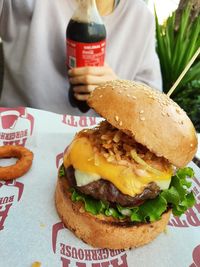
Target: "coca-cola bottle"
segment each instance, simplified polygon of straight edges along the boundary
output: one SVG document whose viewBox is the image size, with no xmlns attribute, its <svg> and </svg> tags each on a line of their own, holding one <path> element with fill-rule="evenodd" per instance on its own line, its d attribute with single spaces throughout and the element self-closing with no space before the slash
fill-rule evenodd
<svg viewBox="0 0 200 267">
<path fill-rule="evenodd" d="M 99 14 L 96 4 L 95 0 L 77 0 L 78 6 L 68 24 L 66 32 L 67 44 L 67 69 L 71 68 L 87 66 L 103 66 L 104 64 L 105 53 L 106 37 L 106 30 L 103 22 Z M 74 96 L 73 87 L 71 84 L 69 91 L 69 101 L 73 107 L 78 107 L 82 112 L 86 112 L 89 110 L 89 106 L 87 105 L 86 101 L 78 101 Z"/>
</svg>

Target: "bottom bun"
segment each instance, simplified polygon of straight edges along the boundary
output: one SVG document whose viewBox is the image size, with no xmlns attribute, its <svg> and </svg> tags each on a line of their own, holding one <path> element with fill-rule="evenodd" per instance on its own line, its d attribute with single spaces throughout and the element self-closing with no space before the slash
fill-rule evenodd
<svg viewBox="0 0 200 267">
<path fill-rule="evenodd" d="M 58 214 L 66 227 L 72 231 L 73 231 L 76 236 L 81 239 L 88 244 L 94 247 L 102 248 L 117 249 L 126 249 L 134 247 L 138 247 L 146 244 L 150 242 L 157 237 L 160 233 L 164 231 L 169 220 L 171 210 L 165 212 L 160 220 L 152 223 L 140 223 L 136 224 L 126 221 L 120 221 L 111 217 L 107 217 L 103 215 L 93 215 L 85 211 L 82 202 L 71 202 L 71 194 L 69 191 L 69 187 L 66 178 L 62 177 L 58 178 L 55 195 L 55 202 Z"/>
</svg>

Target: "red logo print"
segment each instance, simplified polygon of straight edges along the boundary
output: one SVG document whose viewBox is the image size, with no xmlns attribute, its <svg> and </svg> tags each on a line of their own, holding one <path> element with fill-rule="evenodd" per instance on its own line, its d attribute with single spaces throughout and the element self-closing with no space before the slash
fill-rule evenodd
<svg viewBox="0 0 200 267">
<path fill-rule="evenodd" d="M 8 217 L 9 211 L 14 202 L 19 202 L 22 196 L 24 185 L 21 183 L 17 181 L 9 181 L 7 182 L 0 182 L 0 231 L 4 229 L 5 222 L 7 217 Z"/>
<path fill-rule="evenodd" d="M 33 131 L 34 123 L 34 119 L 32 115 L 27 113 L 27 109 L 23 107 L 18 107 L 20 108 L 0 108 L 0 144 L 5 145 L 20 145 L 25 146 L 28 137 L 32 135 Z"/>
<path fill-rule="evenodd" d="M 62 122 L 67 125 L 73 127 L 83 127 L 83 128 L 95 126 L 97 123 L 97 118 L 95 117 L 91 117 L 81 116 L 81 117 L 64 114 L 62 118 Z"/>
<path fill-rule="evenodd" d="M 67 239 L 67 231 L 62 222 L 57 222 L 59 223 L 54 224 L 52 228 L 52 247 L 53 253 L 58 255 L 61 263 L 60 267 L 128 267 L 127 259 L 127 255 L 124 250 L 110 250 L 108 249 L 80 248 L 72 245 L 72 241 Z M 63 235 L 62 237 L 61 239 L 61 235 Z"/>
<path fill-rule="evenodd" d="M 58 233 L 60 230 L 65 228 L 64 224 L 61 222 L 58 223 L 54 225 L 53 224 L 52 233 L 52 248 L 54 253 L 56 253 L 56 246 Z"/>
<path fill-rule="evenodd" d="M 192 267 L 200 267 L 200 245 L 198 245 L 193 251 L 192 258 L 193 256 L 193 263 L 189 266 Z"/>
<path fill-rule="evenodd" d="M 56 166 L 58 169 L 61 164 L 63 157 L 64 153 L 61 153 L 57 155 L 56 158 Z"/>
<path fill-rule="evenodd" d="M 64 151 L 65 152 L 59 153 L 56 157 L 56 167 L 59 168 L 59 165 L 60 167 L 63 162 L 63 157 L 68 148 L 67 146 Z"/>
</svg>

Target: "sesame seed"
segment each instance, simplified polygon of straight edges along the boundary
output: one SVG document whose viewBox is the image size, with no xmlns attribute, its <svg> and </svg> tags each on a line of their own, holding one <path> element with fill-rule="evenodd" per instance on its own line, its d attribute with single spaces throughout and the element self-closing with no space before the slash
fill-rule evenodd
<svg viewBox="0 0 200 267">
<path fill-rule="evenodd" d="M 145 117 L 140 117 L 140 120 L 143 121 L 145 120 Z"/>
<path fill-rule="evenodd" d="M 191 142 L 190 147 L 193 147 L 193 144 Z"/>
<path fill-rule="evenodd" d="M 164 117 L 166 114 L 166 113 L 162 111 L 161 113 Z"/>
<path fill-rule="evenodd" d="M 144 110 L 142 110 L 138 113 L 143 114 L 144 112 Z"/>
<path fill-rule="evenodd" d="M 119 117 L 117 116 L 115 116 L 115 120 L 118 122 L 119 121 Z"/>
<path fill-rule="evenodd" d="M 132 98 L 134 99 L 138 99 L 133 95 Z"/>
<path fill-rule="evenodd" d="M 119 125 L 122 126 L 122 121 L 121 122 L 120 120 Z"/>
<path fill-rule="evenodd" d="M 101 98 L 104 96 L 102 95 L 98 96 Z"/>
</svg>

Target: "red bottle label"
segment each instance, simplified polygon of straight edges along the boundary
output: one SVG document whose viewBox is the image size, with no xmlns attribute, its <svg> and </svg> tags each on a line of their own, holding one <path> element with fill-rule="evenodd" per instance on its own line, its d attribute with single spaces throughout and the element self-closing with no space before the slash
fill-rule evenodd
<svg viewBox="0 0 200 267">
<path fill-rule="evenodd" d="M 106 42 L 106 40 L 103 40 L 99 42 L 93 43 L 82 43 L 74 41 L 67 39 L 67 66 L 70 68 L 80 67 L 89 66 L 103 66 L 104 64 Z"/>
</svg>

